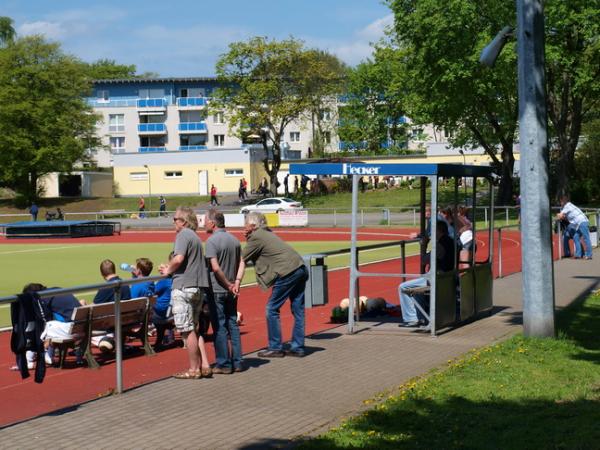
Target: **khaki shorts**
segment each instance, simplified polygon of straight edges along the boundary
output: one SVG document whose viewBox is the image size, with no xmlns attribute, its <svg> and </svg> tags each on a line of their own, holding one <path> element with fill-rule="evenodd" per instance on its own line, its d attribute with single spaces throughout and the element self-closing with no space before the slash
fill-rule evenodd
<svg viewBox="0 0 600 450">
<path fill-rule="evenodd" d="M 194 331 L 197 324 L 198 316 L 204 302 L 204 293 L 202 289 L 196 288 L 185 288 L 181 289 L 173 289 L 171 294 L 172 312 L 175 325 L 179 332 L 189 332 Z"/>
</svg>

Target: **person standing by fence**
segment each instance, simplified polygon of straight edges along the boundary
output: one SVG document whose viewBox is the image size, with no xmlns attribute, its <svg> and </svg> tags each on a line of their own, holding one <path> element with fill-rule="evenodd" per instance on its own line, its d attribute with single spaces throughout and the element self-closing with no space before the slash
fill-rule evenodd
<svg viewBox="0 0 600 450">
<path fill-rule="evenodd" d="M 175 325 L 186 342 L 189 362 L 189 370 L 174 374 L 174 378 L 181 379 L 196 379 L 212 376 L 203 337 L 197 331 L 199 313 L 202 309 L 209 285 L 208 273 L 202 250 L 202 241 L 196 233 L 198 226 L 196 215 L 191 208 L 179 206 L 176 210 L 173 218 L 175 229 L 177 234 L 174 245 L 174 257 L 166 264 L 160 265 L 160 274 L 172 277 L 172 283 L 171 302 Z"/>
<path fill-rule="evenodd" d="M 575 248 L 575 258 L 592 259 L 592 249 L 589 228 L 589 221 L 586 215 L 577 207 L 569 201 L 569 197 L 564 195 L 560 198 L 561 210 L 557 215 L 558 220 L 568 220 L 570 227 L 574 227 L 573 237 Z M 581 239 L 583 239 L 585 248 L 586 249 L 582 250 Z"/>
<path fill-rule="evenodd" d="M 244 265 L 250 261 L 254 263 L 257 282 L 264 291 L 272 286 L 271 295 L 266 306 L 266 313 L 268 337 L 268 348 L 258 353 L 258 357 L 273 358 L 288 356 L 302 357 L 305 355 L 304 340 L 305 320 L 304 322 L 305 285 L 308 278 L 308 272 L 302 258 L 295 250 L 267 228 L 265 216 L 257 212 L 251 212 L 245 216 L 245 233 L 247 244 L 242 253 Z M 292 314 L 294 318 L 290 348 L 284 349 L 281 336 L 280 309 L 288 298 L 290 299 Z M 239 286 L 235 291 L 239 291 Z"/>
<path fill-rule="evenodd" d="M 235 287 L 239 288 L 241 281 L 241 276 L 239 276 L 241 257 L 241 246 L 238 239 L 226 231 L 224 214 L 214 209 L 207 211 L 204 222 L 205 230 L 210 236 L 206 242 L 206 258 L 208 262 L 213 296 L 211 303 L 211 310 L 213 318 L 214 343 L 216 358 L 216 364 L 213 370 L 213 374 L 229 374 L 242 371 L 242 355 L 240 333 L 237 321 L 237 295 L 233 293 Z M 231 351 L 229 351 L 228 340 L 231 344 Z M 240 270 L 243 274 L 243 266 Z"/>
</svg>

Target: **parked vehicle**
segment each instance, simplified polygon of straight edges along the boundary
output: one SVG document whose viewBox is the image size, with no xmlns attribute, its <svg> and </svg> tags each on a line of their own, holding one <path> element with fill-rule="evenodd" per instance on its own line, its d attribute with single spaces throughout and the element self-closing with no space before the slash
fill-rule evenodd
<svg viewBox="0 0 600 450">
<path fill-rule="evenodd" d="M 265 212 L 278 212 L 286 210 L 295 210 L 300 209 L 303 207 L 301 203 L 289 198 L 281 197 L 275 197 L 271 198 L 267 198 L 260 201 L 255 204 L 245 206 L 241 208 L 240 213 L 247 213 L 252 211 Z"/>
</svg>

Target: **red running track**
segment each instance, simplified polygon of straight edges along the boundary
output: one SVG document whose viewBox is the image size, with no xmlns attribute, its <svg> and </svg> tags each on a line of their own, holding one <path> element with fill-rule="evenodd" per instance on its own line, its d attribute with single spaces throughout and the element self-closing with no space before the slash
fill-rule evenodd
<svg viewBox="0 0 600 450">
<path fill-rule="evenodd" d="M 10 332 L 0 333 L 0 396 L 4 407 L 0 409 L 0 427 L 13 423 L 85 402 L 111 393 L 115 386 L 115 365 L 113 360 L 104 361 L 100 369 L 94 370 L 75 366 L 73 357 L 68 357 L 65 369 L 48 368 L 43 384 L 35 384 L 32 377 L 22 380 L 18 372 L 8 370 L 14 363 L 14 357 L 10 351 Z M 159 353 L 152 357 L 137 355 L 125 359 L 123 370 L 124 388 L 128 389 L 165 378 L 186 368 L 186 354 L 182 349 L 176 348 Z M 244 322 L 241 327 L 243 351 L 248 354 L 264 347 L 267 341 L 264 311 L 269 292 L 263 292 L 256 286 L 243 288 L 239 302 L 239 309 L 244 315 Z M 338 325 L 330 323 L 330 310 L 342 298 L 347 297 L 349 280 L 348 270 L 332 270 L 328 273 L 329 305 L 306 310 L 306 335 L 329 329 Z M 361 280 L 360 294 L 370 297 L 382 297 L 391 303 L 398 304 L 397 291 L 398 279 L 385 277 L 380 279 L 368 278 Z M 504 231 L 502 245 L 504 276 L 521 270 L 520 233 Z M 277 230 L 285 240 L 349 240 L 349 231 L 340 229 L 319 229 L 308 232 L 304 230 Z M 172 242 L 174 232 L 135 232 L 109 238 L 101 238 L 101 242 Z M 371 240 L 400 239 L 407 236 L 411 230 L 362 229 L 359 238 Z M 385 272 L 400 272 L 400 264 L 398 259 L 369 265 L 368 271 Z M 284 306 L 281 313 L 283 338 L 288 340 L 291 333 L 292 317 L 288 307 Z M 407 272 L 417 272 L 417 257 L 409 257 L 407 261 Z M 478 241 L 478 256 L 487 252 L 487 241 Z M 72 239 L 45 239 L 41 242 L 72 242 Z M 215 361 L 212 343 L 207 343 L 211 361 Z M 496 242 L 494 272 L 496 276 L 498 271 Z M 75 241 L 95 241 L 99 238 L 82 238 Z M 33 244 L 40 241 L 27 239 L 22 241 Z M 14 239 L 7 242 L 22 242 Z"/>
</svg>

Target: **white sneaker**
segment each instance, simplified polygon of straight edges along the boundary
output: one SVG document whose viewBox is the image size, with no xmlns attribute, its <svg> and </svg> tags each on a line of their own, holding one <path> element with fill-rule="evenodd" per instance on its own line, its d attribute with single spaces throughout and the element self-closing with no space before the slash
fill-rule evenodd
<svg viewBox="0 0 600 450">
<path fill-rule="evenodd" d="M 46 365 L 51 365 L 53 364 L 53 360 L 51 356 L 47 351 L 45 354 L 45 361 Z"/>
<path fill-rule="evenodd" d="M 109 352 L 113 351 L 114 347 L 114 346 L 110 339 L 106 338 L 104 338 L 99 342 L 98 347 L 102 352 Z"/>
</svg>

